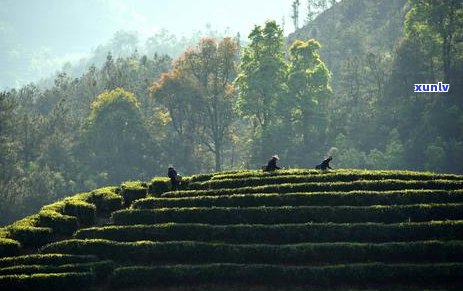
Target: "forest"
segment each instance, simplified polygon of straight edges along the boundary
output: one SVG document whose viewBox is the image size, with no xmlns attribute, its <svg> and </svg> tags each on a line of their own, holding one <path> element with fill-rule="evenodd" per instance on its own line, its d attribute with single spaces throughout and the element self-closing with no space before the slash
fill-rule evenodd
<svg viewBox="0 0 463 291">
<path fill-rule="evenodd" d="M 183 175 L 234 169 L 259 169 L 274 153 L 280 156 L 279 165 L 286 168 L 312 168 L 328 155 L 334 155 L 333 168 L 401 169 L 463 174 L 463 2 L 455 0 L 430 1 L 418 0 L 344 0 L 340 2 L 308 1 L 310 14 L 298 15 L 299 0 L 292 3 L 294 34 L 284 37 L 282 25 L 273 20 L 258 24 L 245 36 L 214 33 L 189 40 L 177 40 L 164 31 L 149 39 L 150 47 L 141 51 L 134 43 L 135 36 L 127 32 L 116 34 L 110 45 L 100 47 L 82 74 L 72 74 L 80 64 L 69 65 L 50 79 L 0 92 L 0 224 L 4 225 L 38 210 L 41 206 L 68 195 L 107 185 L 117 185 L 126 180 L 148 180 L 155 175 L 165 176 L 170 163 Z M 439 82 L 450 85 L 448 92 L 414 92 L 414 84 L 435 84 Z M 305 19 L 303 26 L 299 28 L 299 19 Z"/>
</svg>

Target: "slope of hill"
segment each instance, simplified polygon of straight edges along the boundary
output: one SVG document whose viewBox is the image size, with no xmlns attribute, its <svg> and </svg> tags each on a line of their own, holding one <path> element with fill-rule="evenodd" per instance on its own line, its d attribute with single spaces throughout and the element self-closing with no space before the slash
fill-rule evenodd
<svg viewBox="0 0 463 291">
<path fill-rule="evenodd" d="M 315 19 L 288 36 L 288 41 L 291 42 L 297 39 L 304 40 L 314 38 L 322 44 L 320 54 L 334 75 L 334 87 L 336 90 L 336 76 L 339 72 L 344 61 L 348 58 L 354 56 L 363 56 L 370 52 L 377 53 L 391 53 L 396 46 L 399 40 L 403 35 L 403 23 L 405 15 L 409 8 L 406 0 L 352 0 L 350 1 L 342 1 L 326 10 Z"/>
<path fill-rule="evenodd" d="M 180 191 L 169 191 L 169 180 L 155 177 L 151 182 L 128 182 L 118 187 L 106 187 L 87 193 L 78 194 L 42 208 L 39 213 L 21 220 L 1 230 L 0 251 L 0 290 L 71 290 L 92 288 L 105 290 L 143 288 L 154 289 L 175 287 L 179 290 L 194 288 L 248 289 L 341 288 L 396 288 L 400 289 L 443 288 L 462 289 L 463 265 L 463 176 L 403 171 L 338 170 L 324 173 L 312 170 L 283 170 L 273 173 L 254 171 L 234 171 L 198 175 L 186 178 Z"/>
</svg>

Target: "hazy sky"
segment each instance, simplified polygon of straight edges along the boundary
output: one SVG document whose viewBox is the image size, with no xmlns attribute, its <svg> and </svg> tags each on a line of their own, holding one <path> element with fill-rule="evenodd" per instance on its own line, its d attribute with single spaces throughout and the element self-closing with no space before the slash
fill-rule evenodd
<svg viewBox="0 0 463 291">
<path fill-rule="evenodd" d="M 0 29 L 7 29 L 15 40 L 23 45 L 37 47 L 48 47 L 52 52 L 69 53 L 77 51 L 88 51 L 93 48 L 108 41 L 116 31 L 121 30 L 138 31 L 142 39 L 152 34 L 161 28 L 165 28 L 178 36 L 190 34 L 193 30 L 204 30 L 206 24 L 210 24 L 213 30 L 224 31 L 227 27 L 233 32 L 240 32 L 245 38 L 255 24 L 261 24 L 267 19 L 273 19 L 279 22 L 285 17 L 287 32 L 292 29 L 289 16 L 292 0 L 231 0 L 227 1 L 217 0 L 0 0 L 4 25 Z"/>
<path fill-rule="evenodd" d="M 0 88 L 12 87 L 12 81 L 19 85 L 32 80 L 31 76 L 47 74 L 51 68 L 58 69 L 61 64 L 68 60 L 74 61 L 92 52 L 97 46 L 108 43 L 116 31 L 122 30 L 139 32 L 140 44 L 144 43 L 145 38 L 163 28 L 178 36 L 188 36 L 195 31 L 206 31 L 206 24 L 210 25 L 211 29 L 220 32 L 227 30 L 234 34 L 239 31 L 244 40 L 256 24 L 261 25 L 268 19 L 275 19 L 280 25 L 285 17 L 285 35 L 292 31 L 293 27 L 290 16 L 292 0 L 121 0 L 0 0 Z M 306 5 L 305 1 L 301 1 L 301 16 Z"/>
</svg>

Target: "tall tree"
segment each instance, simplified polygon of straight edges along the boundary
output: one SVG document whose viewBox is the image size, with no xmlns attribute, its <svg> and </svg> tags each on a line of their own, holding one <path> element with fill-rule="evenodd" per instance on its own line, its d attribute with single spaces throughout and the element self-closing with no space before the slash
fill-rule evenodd
<svg viewBox="0 0 463 291">
<path fill-rule="evenodd" d="M 149 141 L 145 140 L 148 136 L 137 99 L 133 94 L 120 88 L 110 91 L 106 91 L 99 95 L 92 104 L 92 110 L 86 121 L 82 136 L 82 142 L 80 146 L 79 151 L 86 164 L 86 169 L 94 175 L 98 175 L 102 173 L 107 173 L 109 183 L 116 184 L 128 179 L 139 178 L 144 175 L 146 169 L 149 165 L 145 159 L 146 155 L 145 151 Z"/>
<path fill-rule="evenodd" d="M 457 54 L 461 54 L 462 49 L 460 44 L 463 36 L 463 3 L 459 0 L 426 1 L 424 0 L 410 0 L 411 8 L 406 17 L 406 30 L 409 36 L 415 37 L 419 39 L 424 43 L 429 42 L 433 45 L 440 46 L 440 52 L 437 52 L 442 62 L 443 82 L 450 83 L 457 77 L 452 74 Z"/>
<path fill-rule="evenodd" d="M 14 111 L 17 105 L 15 101 L 12 97 L 10 93 L 6 92 L 0 92 L 0 181 L 8 181 L 14 175 L 14 171 L 17 155 L 16 151 L 16 147 L 14 141 L 14 131 L 13 127 L 14 121 Z"/>
<path fill-rule="evenodd" d="M 233 109 L 234 95 L 231 84 L 236 75 L 236 62 L 238 51 L 236 42 L 230 38 L 224 38 L 218 44 L 213 38 L 206 38 L 201 40 L 195 48 L 188 50 L 176 60 L 174 67 L 171 72 L 162 76 L 161 80 L 154 83 L 151 89 L 153 93 L 166 107 L 172 119 L 174 127 L 179 135 L 187 137 L 190 142 L 201 143 L 215 156 L 215 170 L 221 170 L 223 162 L 223 152 L 225 140 L 234 117 Z"/>
<path fill-rule="evenodd" d="M 327 101 L 331 91 L 329 84 L 331 74 L 317 52 L 321 45 L 313 39 L 306 42 L 298 40 L 294 41 L 289 50 L 290 62 L 288 78 L 288 82 L 289 98 L 294 98 L 294 108 L 293 113 L 295 116 L 297 128 L 296 131 L 302 138 L 303 147 L 298 151 L 305 152 L 321 147 L 316 145 L 323 145 L 328 125 L 327 118 Z"/>
<path fill-rule="evenodd" d="M 238 51 L 236 42 L 231 38 L 224 38 L 218 44 L 213 38 L 206 38 L 201 40 L 195 49 L 187 51 L 180 59 L 179 65 L 185 74 L 190 75 L 199 93 L 203 105 L 200 109 L 202 131 L 199 136 L 201 141 L 215 156 L 215 169 L 218 171 L 222 169 L 223 157 L 223 151 L 226 135 L 228 134 L 229 128 L 234 119 L 233 104 L 235 103 L 234 92 L 231 84 L 236 76 L 236 63 Z"/>
<path fill-rule="evenodd" d="M 299 27 L 299 11 L 300 1 L 298 0 L 294 0 L 292 4 L 292 12 L 291 17 L 293 20 L 294 28 L 296 31 Z"/>
<path fill-rule="evenodd" d="M 239 91 L 237 103 L 237 109 L 240 114 L 245 117 L 250 118 L 255 128 L 261 136 L 259 150 L 254 154 L 260 161 L 273 153 L 275 145 L 271 142 L 270 131 L 272 124 L 276 124 L 279 117 L 279 110 L 278 106 L 286 91 L 286 81 L 287 65 L 285 61 L 285 55 L 282 29 L 277 25 L 275 21 L 267 21 L 263 27 L 257 25 L 249 35 L 250 44 L 244 49 L 241 60 L 239 73 L 235 83 Z"/>
<path fill-rule="evenodd" d="M 200 118 L 199 107 L 203 106 L 199 93 L 196 89 L 190 77 L 182 73 L 178 67 L 174 65 L 174 69 L 166 73 L 163 73 L 158 81 L 153 83 L 150 88 L 153 97 L 161 107 L 155 112 L 163 124 L 169 125 L 176 134 L 171 136 L 167 140 L 168 162 L 179 165 L 189 172 L 199 171 L 194 160 L 194 145 L 197 139 L 196 133 L 199 126 Z"/>
</svg>

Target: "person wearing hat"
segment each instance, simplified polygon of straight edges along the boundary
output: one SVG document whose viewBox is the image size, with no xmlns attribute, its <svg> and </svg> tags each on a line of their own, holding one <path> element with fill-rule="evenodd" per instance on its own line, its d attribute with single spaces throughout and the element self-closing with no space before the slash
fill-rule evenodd
<svg viewBox="0 0 463 291">
<path fill-rule="evenodd" d="M 329 156 L 328 158 L 322 161 L 322 163 L 316 166 L 315 169 L 319 169 L 323 171 L 326 171 L 328 169 L 332 169 L 329 164 L 332 159 L 332 156 Z"/>
<path fill-rule="evenodd" d="M 179 181 L 177 172 L 173 166 L 174 165 L 169 165 L 168 170 L 168 177 L 170 178 L 171 182 L 171 190 L 173 191 L 178 190 Z"/>
<path fill-rule="evenodd" d="M 279 159 L 278 155 L 274 155 L 268 162 L 267 166 L 262 169 L 265 171 L 273 171 L 281 168 L 276 165 L 276 164 Z"/>
</svg>

